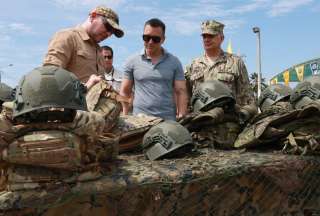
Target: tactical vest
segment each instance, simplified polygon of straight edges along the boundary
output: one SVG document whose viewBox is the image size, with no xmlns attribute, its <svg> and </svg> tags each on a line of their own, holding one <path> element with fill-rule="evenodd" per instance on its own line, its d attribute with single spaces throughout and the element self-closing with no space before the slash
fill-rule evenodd
<svg viewBox="0 0 320 216">
<path fill-rule="evenodd" d="M 56 123 L 52 122 L 44 123 L 33 123 L 21 125 L 14 125 L 11 129 L 15 137 L 3 152 L 3 157 L 9 164 L 41 166 L 43 167 L 70 170 L 74 170 L 85 169 L 92 164 L 104 161 L 109 161 L 115 159 L 118 153 L 118 138 L 109 134 L 102 134 L 104 123 L 103 118 L 98 114 L 86 112 L 78 112 L 74 122 L 66 123 Z"/>
<path fill-rule="evenodd" d="M 48 130 L 42 131 L 33 131 L 17 138 L 2 152 L 2 159 L 11 164 L 29 165 L 60 169 L 69 170 L 76 170 L 81 168 L 87 162 L 85 157 L 86 147 L 85 140 L 78 136 L 68 131 Z"/>
<path fill-rule="evenodd" d="M 268 144 L 273 144 L 273 146 L 283 150 L 284 153 L 297 154 L 316 154 L 320 153 L 320 135 L 320 129 L 319 125 L 320 119 L 320 114 L 319 107 L 314 107 L 310 106 L 300 110 L 293 110 L 285 112 L 274 113 L 273 115 L 265 116 L 262 118 L 256 117 L 257 121 L 245 128 L 239 135 L 234 144 L 236 148 L 250 148 L 258 146 L 264 146 Z"/>
<path fill-rule="evenodd" d="M 121 111 L 122 111 L 122 106 L 120 102 L 124 102 L 128 103 L 130 101 L 129 100 L 119 95 L 112 87 L 112 86 L 107 83 L 107 81 L 103 80 L 98 83 L 92 87 L 91 88 L 87 94 L 86 97 L 88 109 L 90 111 L 94 111 L 100 113 L 105 119 L 106 124 L 105 125 L 104 132 L 109 132 L 116 124 Z"/>
<path fill-rule="evenodd" d="M 249 148 L 258 146 L 273 142 L 276 142 L 283 138 L 287 136 L 289 132 L 278 127 L 287 122 L 293 121 L 296 117 L 299 111 L 293 110 L 294 111 L 285 112 L 273 113 L 275 114 L 265 116 L 265 113 L 262 113 L 255 117 L 256 122 L 253 122 L 249 125 L 240 133 L 238 137 L 235 141 L 234 146 L 236 148 Z"/>
<path fill-rule="evenodd" d="M 280 129 L 285 130 L 290 132 L 288 136 L 284 139 L 283 144 L 282 152 L 287 154 L 310 155 L 320 155 L 320 129 L 319 125 L 320 119 L 320 107 L 316 104 L 312 104 L 305 107 L 300 111 L 296 120 L 286 123 L 280 126 Z"/>
</svg>

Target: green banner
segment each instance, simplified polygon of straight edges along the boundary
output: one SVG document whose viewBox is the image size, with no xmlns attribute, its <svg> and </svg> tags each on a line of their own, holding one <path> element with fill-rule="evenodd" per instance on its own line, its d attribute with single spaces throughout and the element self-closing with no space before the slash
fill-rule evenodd
<svg viewBox="0 0 320 216">
<path fill-rule="evenodd" d="M 275 84 L 273 83 L 281 82 L 285 82 L 285 77 L 288 75 L 287 71 L 289 71 L 289 82 L 299 82 L 303 80 L 307 77 L 316 74 L 320 74 L 320 58 L 318 58 L 306 62 L 300 63 L 302 64 L 295 65 L 289 68 L 275 76 L 270 80 L 270 83 Z"/>
</svg>

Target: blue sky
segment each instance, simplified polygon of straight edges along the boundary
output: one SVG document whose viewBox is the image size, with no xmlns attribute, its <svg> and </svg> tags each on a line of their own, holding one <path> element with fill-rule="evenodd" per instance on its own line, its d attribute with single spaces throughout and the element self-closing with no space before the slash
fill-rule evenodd
<svg viewBox="0 0 320 216">
<path fill-rule="evenodd" d="M 183 65 L 190 63 L 193 58 L 203 53 L 200 35 L 200 23 L 207 19 L 215 19 L 225 24 L 225 40 L 223 46 L 225 50 L 230 39 L 234 53 L 243 55 L 249 73 L 256 71 L 256 36 L 252 31 L 252 27 L 259 26 L 261 30 L 262 68 L 263 77 L 268 79 L 292 65 L 311 59 L 320 57 L 319 46 L 320 30 L 319 26 L 320 16 L 320 1 L 315 0 L 171 0 L 41 0 L 12 0 L 1 2 L 0 25 L 0 69 L 2 76 L 2 81 L 12 86 L 16 85 L 22 75 L 41 65 L 42 61 L 47 49 L 48 42 L 54 32 L 60 29 L 74 26 L 83 22 L 87 17 L 89 12 L 97 5 L 106 5 L 111 7 L 119 14 L 120 24 L 126 33 L 122 39 L 111 37 L 100 44 L 114 47 L 116 67 L 121 68 L 127 57 L 141 50 L 143 45 L 141 38 L 144 22 L 149 19 L 155 17 L 162 19 L 166 24 L 167 28 L 166 39 L 164 46 L 168 51 L 179 57 Z"/>
</svg>

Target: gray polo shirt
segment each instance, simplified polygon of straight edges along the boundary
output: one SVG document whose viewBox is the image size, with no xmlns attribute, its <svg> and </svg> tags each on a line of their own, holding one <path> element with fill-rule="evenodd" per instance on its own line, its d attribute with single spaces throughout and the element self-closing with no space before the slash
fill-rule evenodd
<svg viewBox="0 0 320 216">
<path fill-rule="evenodd" d="M 157 64 L 153 65 L 151 59 L 144 54 L 144 51 L 140 54 L 130 57 L 126 63 L 123 72 L 123 77 L 134 81 L 134 89 L 133 114 L 143 113 L 163 118 L 163 119 L 176 120 L 176 107 L 174 97 L 174 80 L 185 80 L 182 65 L 178 58 L 169 53 L 164 49 L 164 54 L 159 60 Z"/>
</svg>

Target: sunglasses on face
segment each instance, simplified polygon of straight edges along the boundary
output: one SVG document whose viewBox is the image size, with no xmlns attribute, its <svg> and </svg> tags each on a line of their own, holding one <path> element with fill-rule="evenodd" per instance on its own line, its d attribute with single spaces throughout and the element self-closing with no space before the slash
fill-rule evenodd
<svg viewBox="0 0 320 216">
<path fill-rule="evenodd" d="M 148 42 L 152 39 L 153 42 L 155 43 L 159 43 L 161 41 L 161 37 L 159 36 L 145 35 L 142 36 L 144 41 L 147 42 Z"/>
<path fill-rule="evenodd" d="M 113 34 L 114 33 L 114 29 L 113 28 L 109 23 L 105 22 L 104 23 L 104 24 L 106 31 L 112 33 Z"/>
<path fill-rule="evenodd" d="M 207 38 L 211 39 L 217 36 L 218 34 L 217 35 L 207 34 L 203 34 L 201 35 L 203 39 Z"/>
<path fill-rule="evenodd" d="M 103 56 L 105 58 L 103 59 L 108 59 L 109 60 L 113 58 L 113 56 L 109 55 Z"/>
</svg>

